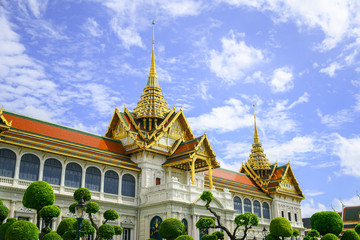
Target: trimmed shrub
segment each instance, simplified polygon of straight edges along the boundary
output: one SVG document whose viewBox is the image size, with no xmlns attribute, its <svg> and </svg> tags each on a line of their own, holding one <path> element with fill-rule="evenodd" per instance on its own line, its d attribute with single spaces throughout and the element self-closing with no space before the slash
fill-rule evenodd
<svg viewBox="0 0 360 240">
<path fill-rule="evenodd" d="M 241 214 L 236 216 L 235 219 L 235 224 L 239 226 L 244 226 L 248 225 L 257 226 L 259 221 L 258 216 L 255 214 L 249 212 L 247 213 Z"/>
<path fill-rule="evenodd" d="M 15 222 L 18 220 L 15 218 L 8 218 L 6 222 L 6 223 L 11 222 Z"/>
<path fill-rule="evenodd" d="M 320 235 L 318 231 L 314 229 L 313 229 L 309 231 L 307 235 L 308 236 L 312 237 L 311 238 L 311 239 L 315 239 L 315 237 L 319 237 Z"/>
<path fill-rule="evenodd" d="M 27 221 L 17 221 L 13 223 L 12 223 L 8 229 L 7 229 L 5 237 L 6 240 L 38 240 L 39 231 L 36 225 L 31 222 Z"/>
<path fill-rule="evenodd" d="M 294 231 L 293 229 L 293 232 L 292 236 L 296 237 L 300 235 L 300 234 L 299 230 L 295 229 Z"/>
<path fill-rule="evenodd" d="M 224 233 L 220 231 L 216 231 L 212 233 L 212 235 L 216 235 L 217 237 L 217 239 L 224 239 Z"/>
<path fill-rule="evenodd" d="M 36 211 L 40 211 L 43 207 L 50 205 L 54 205 L 53 204 L 55 200 L 55 196 L 54 192 L 52 188 L 47 182 L 43 181 L 36 181 L 29 185 L 24 194 L 22 202 L 24 206 L 28 208 L 35 209 Z"/>
<path fill-rule="evenodd" d="M 357 224 L 354 229 L 359 235 L 360 233 L 360 224 Z"/>
<path fill-rule="evenodd" d="M 167 218 L 160 224 L 159 229 L 159 233 L 160 237 L 168 239 L 174 239 L 181 235 L 185 234 L 185 229 L 183 223 L 179 220 L 175 218 Z"/>
<path fill-rule="evenodd" d="M 81 226 L 81 231 L 80 236 L 82 237 L 86 235 L 92 235 L 94 234 L 96 230 L 95 229 L 92 225 L 90 221 L 86 219 L 83 219 Z M 73 223 L 72 229 L 77 230 L 78 228 L 78 223 L 77 221 Z"/>
<path fill-rule="evenodd" d="M 0 205 L 0 223 L 1 225 L 3 221 L 8 217 L 9 213 L 9 209 L 4 205 Z"/>
<path fill-rule="evenodd" d="M 119 217 L 118 212 L 117 214 L 116 210 L 112 209 L 109 209 L 105 211 L 103 215 L 106 220 L 108 220 L 112 221 L 118 219 Z"/>
<path fill-rule="evenodd" d="M 290 223 L 286 218 L 281 217 L 277 217 L 273 219 L 272 220 L 270 224 L 270 233 L 276 236 L 283 237 L 288 237 L 292 236 L 293 230 Z"/>
<path fill-rule="evenodd" d="M 69 211 L 74 214 L 75 214 L 75 207 L 78 203 L 79 202 L 76 202 L 72 203 L 69 207 Z"/>
<path fill-rule="evenodd" d="M 85 202 L 90 201 L 91 199 L 91 191 L 90 193 L 89 189 L 85 188 L 79 188 L 76 190 L 75 191 L 73 195 L 74 200 L 78 202 L 81 198 L 82 197 Z"/>
<path fill-rule="evenodd" d="M 196 223 L 196 227 L 199 229 L 203 229 L 215 227 L 215 224 L 214 219 L 210 218 L 202 218 Z"/>
<path fill-rule="evenodd" d="M 323 240 L 338 240 L 338 237 L 335 235 L 331 233 L 329 233 L 325 235 L 320 239 Z"/>
<path fill-rule="evenodd" d="M 0 240 L 5 240 L 5 237 L 7 229 L 15 222 L 16 222 L 16 218 L 15 221 L 9 220 L 14 218 L 11 218 L 7 220 L 7 222 L 1 225 L 0 226 Z"/>
<path fill-rule="evenodd" d="M 90 213 L 94 214 L 98 212 L 100 208 L 98 203 L 96 202 L 91 201 L 87 203 L 86 213 Z"/>
<path fill-rule="evenodd" d="M 3 205 L 3 202 L 0 198 L 0 205 Z"/>
<path fill-rule="evenodd" d="M 213 234 L 209 235 L 206 234 L 202 236 L 201 240 L 217 240 L 217 236 L 215 235 L 211 235 Z"/>
<path fill-rule="evenodd" d="M 268 234 L 265 239 L 268 240 L 280 240 L 280 238 L 279 237 L 272 234 Z"/>
<path fill-rule="evenodd" d="M 63 240 L 77 240 L 77 233 L 74 231 L 66 231 L 63 236 L 62 235 Z"/>
<path fill-rule="evenodd" d="M 78 221 L 74 218 L 65 218 L 67 219 L 63 219 L 60 223 L 57 229 L 57 233 L 61 236 L 63 237 L 63 235 L 64 235 L 66 231 L 72 230 L 76 230 L 73 227 L 74 223 L 75 223 Z"/>
<path fill-rule="evenodd" d="M 110 239 L 114 236 L 115 232 L 114 231 L 114 227 L 110 225 L 106 224 L 101 225 L 98 229 L 97 234 L 101 239 Z"/>
<path fill-rule="evenodd" d="M 40 217 L 46 220 L 51 221 L 51 219 L 59 216 L 60 215 L 60 211 L 59 207 L 53 205 L 49 205 L 44 207 L 39 211 Z"/>
<path fill-rule="evenodd" d="M 123 231 L 123 228 L 119 226 L 114 226 L 114 229 L 115 235 L 121 235 Z"/>
<path fill-rule="evenodd" d="M 358 234 L 357 234 L 355 230 L 351 229 L 347 229 L 349 230 L 344 231 L 343 236 L 342 234 L 341 240 L 360 240 L 360 238 Z"/>
<path fill-rule="evenodd" d="M 174 240 L 195 240 L 189 235 L 182 235 L 178 237 Z"/>
<path fill-rule="evenodd" d="M 209 191 L 203 191 L 202 196 L 201 194 L 200 199 L 208 203 L 210 203 L 213 199 L 213 194 Z"/>
<path fill-rule="evenodd" d="M 328 233 L 332 233 L 336 235 L 337 236 L 342 232 L 343 228 L 343 223 L 341 217 L 338 213 L 331 211 L 322 211 L 324 212 L 319 212 L 312 215 L 310 220 L 311 224 L 311 228 L 316 230 L 323 236 Z"/>
<path fill-rule="evenodd" d="M 45 235 L 42 239 L 43 240 L 63 240 L 63 239 L 59 234 L 58 235 L 56 231 L 53 231 Z"/>
</svg>

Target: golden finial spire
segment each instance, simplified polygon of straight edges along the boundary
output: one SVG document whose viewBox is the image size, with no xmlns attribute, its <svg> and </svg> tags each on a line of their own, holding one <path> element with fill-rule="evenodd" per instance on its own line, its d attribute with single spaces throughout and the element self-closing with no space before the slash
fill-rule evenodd
<svg viewBox="0 0 360 240">
<path fill-rule="evenodd" d="M 259 139 L 257 130 L 256 121 L 255 106 L 255 104 L 253 104 L 254 112 L 254 143 L 257 143 Z"/>
<path fill-rule="evenodd" d="M 151 65 L 150 70 L 149 77 L 157 77 L 156 70 L 155 60 L 154 47 L 154 23 L 155 25 L 154 19 L 152 23 L 153 25 L 153 33 L 152 48 L 152 52 Z"/>
</svg>

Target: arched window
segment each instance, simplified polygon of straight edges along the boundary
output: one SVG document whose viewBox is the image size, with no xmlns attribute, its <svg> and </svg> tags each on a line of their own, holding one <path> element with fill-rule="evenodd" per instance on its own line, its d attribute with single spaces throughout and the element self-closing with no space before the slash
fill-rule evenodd
<svg viewBox="0 0 360 240">
<path fill-rule="evenodd" d="M 60 185 L 61 181 L 61 175 L 62 167 L 61 162 L 55 159 L 51 158 L 49 159 L 47 159 L 44 164 L 43 177 L 43 181 L 45 181 L 50 184 L 56 185 Z"/>
<path fill-rule="evenodd" d="M 20 170 L 19 178 L 22 179 L 32 181 L 37 181 L 39 176 L 39 173 L 40 159 L 36 156 L 32 154 L 26 154 L 21 157 Z"/>
<path fill-rule="evenodd" d="M 101 179 L 101 173 L 99 169 L 95 167 L 90 167 L 86 169 L 85 183 L 85 187 L 93 191 L 100 191 Z"/>
<path fill-rule="evenodd" d="M 105 173 L 104 184 L 104 192 L 107 193 L 114 194 L 118 194 L 119 181 L 119 177 L 117 173 L 114 171 L 110 170 Z"/>
<path fill-rule="evenodd" d="M 154 216 L 156 217 L 153 217 L 150 223 L 150 238 L 152 238 L 158 240 L 162 240 L 162 239 L 159 234 L 159 227 L 162 222 L 162 219 L 158 216 Z"/>
<path fill-rule="evenodd" d="M 254 214 L 256 214 L 260 219 L 261 215 L 261 209 L 260 202 L 256 200 L 255 200 L 253 204 L 254 204 Z"/>
<path fill-rule="evenodd" d="M 266 219 L 270 219 L 270 213 L 269 204 L 265 202 L 262 204 L 263 212 L 263 218 Z"/>
<path fill-rule="evenodd" d="M 241 214 L 242 212 L 242 203 L 241 199 L 237 196 L 235 196 L 233 202 L 234 200 L 234 210 L 236 210 L 236 214 Z"/>
<path fill-rule="evenodd" d="M 251 201 L 250 200 L 246 198 L 244 201 L 244 211 L 245 213 L 249 212 L 253 212 L 252 211 Z"/>
<path fill-rule="evenodd" d="M 82 169 L 80 165 L 75 163 L 70 163 L 66 166 L 65 179 L 65 186 L 76 188 L 80 188 L 81 186 L 82 173 Z"/>
<path fill-rule="evenodd" d="M 0 149 L 0 176 L 2 176 L 12 178 L 14 177 L 15 168 L 16 160 L 16 155 L 13 151 L 6 149 Z"/>
<path fill-rule="evenodd" d="M 130 174 L 124 174 L 122 178 L 122 195 L 124 196 L 135 197 L 135 178 Z"/>
<path fill-rule="evenodd" d="M 183 223 L 185 230 L 185 235 L 188 235 L 188 223 L 186 219 L 184 217 L 181 222 Z"/>
</svg>

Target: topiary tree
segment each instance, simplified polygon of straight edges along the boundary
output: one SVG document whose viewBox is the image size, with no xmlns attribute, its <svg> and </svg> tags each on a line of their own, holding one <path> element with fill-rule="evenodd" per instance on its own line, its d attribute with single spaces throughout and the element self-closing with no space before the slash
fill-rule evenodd
<svg viewBox="0 0 360 240">
<path fill-rule="evenodd" d="M 310 220 L 311 226 L 311 228 L 316 230 L 323 236 L 328 233 L 332 233 L 336 235 L 337 236 L 342 232 L 343 228 L 343 223 L 341 217 L 338 213 L 331 211 L 322 211 L 324 212 L 319 212 L 312 215 Z"/>
<path fill-rule="evenodd" d="M 232 234 L 229 229 L 222 224 L 220 220 L 220 216 L 214 211 L 211 209 L 210 204 L 213 200 L 213 196 L 211 192 L 209 191 L 204 191 L 200 197 L 200 199 L 206 202 L 205 206 L 207 210 L 208 210 L 215 216 L 216 222 L 216 227 L 214 220 L 212 220 L 212 224 L 209 222 L 205 222 L 211 220 L 201 220 L 205 218 L 202 218 L 197 222 L 201 221 L 198 228 L 198 223 L 196 223 L 197 228 L 201 229 L 206 228 L 219 228 L 226 232 L 226 233 L 231 240 L 236 240 L 236 234 L 239 228 L 243 226 L 244 226 L 245 230 L 244 231 L 244 236 L 239 240 L 243 240 L 246 239 L 247 234 L 248 230 L 252 228 L 253 226 L 257 226 L 259 221 L 257 215 L 252 213 L 249 213 L 241 214 L 235 217 L 235 222 L 236 226 Z"/>
<path fill-rule="evenodd" d="M 274 235 L 270 233 L 270 234 L 267 235 L 265 239 L 268 240 L 280 240 L 280 238 L 279 237 Z"/>
<path fill-rule="evenodd" d="M 306 236 L 302 239 L 305 240 L 311 240 L 311 237 L 310 236 Z"/>
<path fill-rule="evenodd" d="M 117 211 L 113 209 L 109 209 L 105 211 L 103 215 L 105 219 L 103 222 L 103 224 L 107 224 L 105 223 L 110 220 L 111 221 L 113 221 L 119 218 L 119 216 L 117 212 L 115 212 Z"/>
<path fill-rule="evenodd" d="M 318 231 L 313 229 L 309 231 L 307 235 L 308 236 L 309 236 L 311 240 L 313 240 L 318 239 L 316 238 L 320 236 L 320 235 Z"/>
<path fill-rule="evenodd" d="M 17 221 L 13 223 L 12 223 L 8 229 L 7 229 L 5 237 L 6 240 L 38 240 L 39 230 L 37 226 L 31 222 L 27 221 Z"/>
<path fill-rule="evenodd" d="M 53 205 L 53 204 L 55 200 L 55 196 L 54 192 L 52 188 L 47 182 L 43 181 L 36 181 L 29 185 L 24 194 L 22 202 L 25 207 L 30 208 L 36 210 L 37 214 L 37 226 L 39 230 L 40 228 L 40 218 L 39 211 L 44 207 L 49 205 Z"/>
<path fill-rule="evenodd" d="M 2 224 L 4 220 L 8 217 L 9 213 L 9 209 L 4 205 L 0 205 L 0 225 Z"/>
<path fill-rule="evenodd" d="M 80 232 L 80 236 L 83 237 L 86 235 L 92 235 L 94 234 L 96 230 L 95 229 L 92 225 L 90 221 L 86 219 L 83 219 L 81 226 Z M 74 222 L 72 228 L 76 233 L 78 229 L 78 223 L 76 222 Z"/>
<path fill-rule="evenodd" d="M 182 235 L 178 237 L 174 240 L 195 240 L 189 235 Z"/>
<path fill-rule="evenodd" d="M 79 188 L 76 190 L 75 191 L 73 195 L 74 200 L 77 202 L 78 202 L 82 197 L 85 202 L 92 200 L 91 199 L 91 193 L 89 189 L 85 188 Z"/>
<path fill-rule="evenodd" d="M 280 237 L 282 237 L 283 240 L 284 238 L 285 237 L 291 237 L 293 232 L 293 230 L 290 223 L 286 218 L 281 217 L 277 217 L 273 219 L 272 220 L 270 224 L 270 233 L 273 235 Z"/>
<path fill-rule="evenodd" d="M 51 232 L 46 234 L 42 239 L 43 240 L 63 240 L 63 239 L 59 234 L 58 235 L 56 231 L 51 231 Z"/>
<path fill-rule="evenodd" d="M 75 230 L 73 226 L 75 225 L 73 224 L 78 222 L 77 221 L 75 218 L 65 218 L 67 219 L 63 219 L 58 226 L 57 231 L 58 234 L 63 237 L 64 233 L 70 230 Z"/>
<path fill-rule="evenodd" d="M 110 225 L 106 224 L 104 224 L 100 226 L 97 232 L 98 237 L 101 239 L 112 239 L 112 238 L 115 234 L 114 227 Z"/>
<path fill-rule="evenodd" d="M 299 230 L 296 229 L 294 230 L 293 231 L 292 237 L 293 235 L 296 239 L 297 240 L 297 238 L 300 234 Z"/>
<path fill-rule="evenodd" d="M 8 219 L 7 219 L 6 223 L 5 223 L 1 225 L 0 226 L 0 240 L 5 240 L 5 237 L 7 229 L 15 222 L 18 221 L 14 218 L 10 218 Z"/>
<path fill-rule="evenodd" d="M 360 233 L 360 224 L 357 224 L 354 229 L 359 235 Z"/>
<path fill-rule="evenodd" d="M 39 212 L 40 217 L 45 221 L 45 227 L 43 228 L 47 229 L 44 231 L 42 230 L 43 235 L 47 234 L 48 233 L 51 231 L 50 225 L 53 218 L 57 218 L 60 214 L 60 210 L 59 207 L 53 205 L 49 205 L 42 208 Z M 50 231 L 48 231 L 49 227 L 50 229 Z"/>
<path fill-rule="evenodd" d="M 341 240 L 360 240 L 360 238 L 356 231 L 352 229 L 348 229 L 347 231 L 346 229 L 341 237 Z"/>
<path fill-rule="evenodd" d="M 323 240 L 338 240 L 338 237 L 335 235 L 331 233 L 329 233 L 325 235 L 320 239 Z"/>
<path fill-rule="evenodd" d="M 123 228 L 119 226 L 114 226 L 114 229 L 115 235 L 121 235 L 123 231 Z"/>
<path fill-rule="evenodd" d="M 70 231 L 66 231 L 63 236 L 62 235 L 63 240 L 75 240 L 77 239 L 77 235 L 76 231 L 74 231 L 68 230 Z"/>
<path fill-rule="evenodd" d="M 216 231 L 213 233 L 208 235 L 208 234 L 203 235 L 202 240 L 213 240 L 224 239 L 224 233 L 220 231 Z"/>
<path fill-rule="evenodd" d="M 184 226 L 181 221 L 175 218 L 167 218 L 160 224 L 159 229 L 159 233 L 160 237 L 170 240 L 173 240 L 179 236 L 185 234 L 185 230 Z"/>
<path fill-rule="evenodd" d="M 97 225 L 93 219 L 93 218 L 92 214 L 96 214 L 100 209 L 100 207 L 98 203 L 91 201 L 87 203 L 86 213 L 88 213 L 89 218 L 92 224 L 96 230 L 98 229 Z"/>
</svg>

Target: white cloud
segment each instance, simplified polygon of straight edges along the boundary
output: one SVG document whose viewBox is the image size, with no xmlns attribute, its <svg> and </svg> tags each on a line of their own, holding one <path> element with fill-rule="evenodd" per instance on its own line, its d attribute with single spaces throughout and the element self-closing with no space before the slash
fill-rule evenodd
<svg viewBox="0 0 360 240">
<path fill-rule="evenodd" d="M 245 80 L 246 83 L 252 83 L 261 82 L 265 82 L 265 78 L 264 74 L 260 71 L 257 71 L 255 72 L 251 75 L 246 77 Z"/>
<path fill-rule="evenodd" d="M 175 0 L 173 1 L 159 1 L 160 5 L 161 8 L 168 14 L 174 17 L 182 16 L 186 16 L 190 15 L 191 16 L 198 15 L 201 11 L 202 2 L 201 1 L 183 0 Z"/>
<path fill-rule="evenodd" d="M 335 113 L 331 115 L 329 114 L 323 115 L 319 109 L 317 109 L 317 114 L 320 118 L 321 119 L 321 123 L 324 124 L 329 127 L 334 127 L 332 128 L 338 127 L 343 124 L 348 122 L 352 122 L 353 120 L 353 116 L 352 112 L 348 109 L 344 109 Z"/>
<path fill-rule="evenodd" d="M 208 91 L 208 87 L 206 82 L 204 81 L 200 82 L 197 86 L 197 91 L 199 96 L 204 100 L 212 99 L 213 97 L 211 95 Z"/>
<path fill-rule="evenodd" d="M 324 204 L 320 203 L 316 203 L 313 198 L 308 199 L 310 200 L 305 199 L 307 200 L 302 201 L 301 206 L 302 204 L 301 208 L 302 216 L 303 218 L 307 217 L 311 217 L 314 213 L 322 211 L 326 211 L 329 210 Z"/>
<path fill-rule="evenodd" d="M 354 110 L 359 112 L 360 110 L 360 94 L 356 94 L 358 95 L 355 95 L 356 100 L 356 104 L 355 105 Z"/>
<path fill-rule="evenodd" d="M 240 80 L 244 77 L 245 71 L 251 68 L 258 63 L 264 61 L 264 55 L 262 50 L 249 46 L 242 40 L 238 40 L 233 31 L 230 31 L 229 37 L 223 37 L 221 41 L 222 43 L 222 50 L 221 52 L 214 50 L 214 49 L 210 51 L 209 66 L 210 70 L 216 74 L 220 78 L 229 83 L 233 83 Z"/>
<path fill-rule="evenodd" d="M 333 154 L 339 157 L 340 159 L 340 166 L 343 173 L 347 175 L 358 177 L 360 177 L 360 166 L 358 162 L 360 158 L 360 137 L 348 138 L 343 137 L 338 134 L 336 134 L 332 137 L 336 139 L 334 141 Z"/>
<path fill-rule="evenodd" d="M 307 198 L 308 196 L 312 197 L 322 195 L 324 194 L 324 192 L 311 190 L 306 190 L 305 189 L 304 194 Z"/>
<path fill-rule="evenodd" d="M 274 70 L 272 78 L 270 82 L 270 85 L 273 92 L 284 92 L 290 90 L 294 87 L 294 83 L 293 81 L 294 77 L 292 71 L 293 70 L 289 67 L 283 67 Z"/>
<path fill-rule="evenodd" d="M 48 0 L 28 0 L 27 3 L 29 8 L 35 17 L 37 18 L 41 17 L 42 14 L 46 9 L 48 2 Z"/>
<path fill-rule="evenodd" d="M 324 73 L 330 76 L 330 77 L 334 77 L 335 75 L 335 71 L 336 71 L 342 68 L 343 67 L 339 64 L 340 63 L 335 62 L 331 63 L 328 67 L 320 69 L 320 72 Z"/>
<path fill-rule="evenodd" d="M 86 22 L 84 23 L 84 27 L 92 36 L 96 37 L 100 37 L 103 33 L 99 25 L 94 18 L 87 18 Z"/>
</svg>

